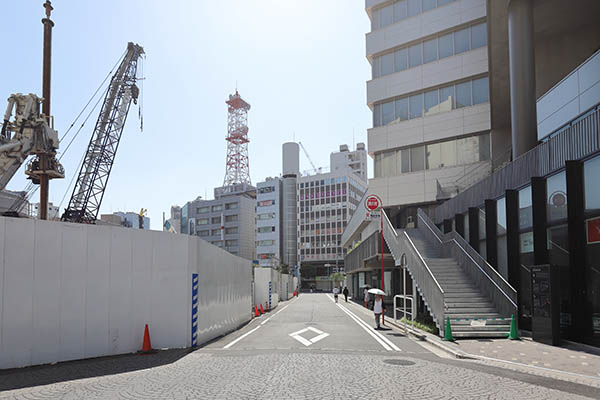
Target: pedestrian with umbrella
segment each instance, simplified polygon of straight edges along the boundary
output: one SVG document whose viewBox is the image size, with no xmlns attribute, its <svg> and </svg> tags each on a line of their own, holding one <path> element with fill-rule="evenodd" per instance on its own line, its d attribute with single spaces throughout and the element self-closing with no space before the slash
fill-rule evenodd
<svg viewBox="0 0 600 400">
<path fill-rule="evenodd" d="M 376 325 L 375 329 L 380 330 L 380 321 L 382 313 L 385 311 L 385 306 L 382 297 L 386 293 L 381 290 L 376 288 L 368 290 L 368 293 L 375 294 L 375 300 L 373 304 L 373 310 L 375 318 Z"/>
</svg>

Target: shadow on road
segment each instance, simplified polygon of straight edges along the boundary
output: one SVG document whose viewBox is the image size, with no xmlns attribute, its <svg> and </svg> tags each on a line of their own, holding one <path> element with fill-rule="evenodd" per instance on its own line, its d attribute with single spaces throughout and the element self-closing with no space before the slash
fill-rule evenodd
<svg viewBox="0 0 600 400">
<path fill-rule="evenodd" d="M 146 355 L 130 354 L 64 362 L 52 365 L 45 365 L 14 369 L 0 370 L 0 391 L 19 389 L 29 387 L 108 375 L 137 371 L 173 363 L 196 349 L 174 349 L 160 351 L 156 353 Z"/>
</svg>

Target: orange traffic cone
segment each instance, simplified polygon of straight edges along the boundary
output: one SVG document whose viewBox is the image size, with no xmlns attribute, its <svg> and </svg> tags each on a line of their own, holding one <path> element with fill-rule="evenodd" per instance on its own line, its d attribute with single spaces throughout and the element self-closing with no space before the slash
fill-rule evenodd
<svg viewBox="0 0 600 400">
<path fill-rule="evenodd" d="M 264 314 L 264 312 L 263 307 L 261 302 L 260 307 L 260 313 L 263 314 Z"/>
<path fill-rule="evenodd" d="M 149 332 L 148 324 L 146 324 L 145 327 L 143 340 L 142 353 L 147 353 L 145 354 L 152 352 L 150 337 Z"/>
<path fill-rule="evenodd" d="M 257 307 L 255 304 L 255 316 L 257 317 L 259 316 L 259 312 Z"/>
</svg>

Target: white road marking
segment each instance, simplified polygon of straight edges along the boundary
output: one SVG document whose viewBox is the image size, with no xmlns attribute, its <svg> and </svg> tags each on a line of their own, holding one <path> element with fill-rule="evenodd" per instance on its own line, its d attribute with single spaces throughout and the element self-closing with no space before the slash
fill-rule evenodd
<svg viewBox="0 0 600 400">
<path fill-rule="evenodd" d="M 289 336 L 290 336 L 306 346 L 309 346 L 329 336 L 329 334 L 312 327 L 306 328 L 293 333 L 290 333 Z M 309 331 L 311 331 L 319 335 L 311 339 L 307 339 L 299 335 Z"/>
<path fill-rule="evenodd" d="M 227 349 L 229 348 L 238 342 L 252 333 L 261 327 L 260 324 L 259 326 L 255 328 L 241 336 L 230 343 L 223 347 L 223 349 Z"/>
<path fill-rule="evenodd" d="M 261 325 L 263 325 L 273 317 L 275 316 L 287 308 L 287 307 L 292 303 L 288 304 L 278 311 L 273 315 L 266 319 L 265 321 L 261 322 Z"/>
<path fill-rule="evenodd" d="M 390 347 L 382 340 L 370 330 L 362 324 L 359 322 L 358 318 L 353 315 L 348 311 L 340 306 L 340 309 L 353 319 L 358 325 L 362 328 L 378 342 L 388 351 L 392 351 L 391 347 Z"/>
<path fill-rule="evenodd" d="M 399 348 L 385 336 L 378 332 L 368 324 L 361 319 L 349 310 L 337 302 L 338 307 L 339 307 L 346 312 L 355 317 L 358 323 L 362 324 L 363 328 L 365 328 L 371 333 L 378 336 L 382 340 L 390 347 L 395 351 L 401 351 L 401 349 Z M 335 303 L 333 299 L 331 300 Z"/>
</svg>

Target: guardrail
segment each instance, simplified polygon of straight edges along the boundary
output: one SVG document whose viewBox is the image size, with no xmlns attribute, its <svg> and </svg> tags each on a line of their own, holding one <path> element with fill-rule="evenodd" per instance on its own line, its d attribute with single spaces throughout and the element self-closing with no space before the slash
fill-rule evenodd
<svg viewBox="0 0 600 400">
<path fill-rule="evenodd" d="M 406 314 L 410 315 L 411 320 L 411 324 L 414 329 L 414 322 L 413 303 L 414 299 L 412 296 L 404 295 L 395 295 L 393 300 L 394 308 L 394 319 L 397 323 L 398 320 L 397 315 L 397 311 L 402 311 L 404 320 L 403 325 L 406 333 L 406 319 L 407 321 Z M 397 308 L 397 299 L 403 299 L 403 304 L 402 308 Z M 410 301 L 410 308 L 411 312 L 407 311 L 406 304 L 407 299 Z"/>
<path fill-rule="evenodd" d="M 515 289 L 477 252 L 458 234 L 454 231 L 444 235 L 433 223 L 424 211 L 420 209 L 418 211 L 419 229 L 429 240 L 433 244 L 437 243 L 441 250 L 444 257 L 452 257 L 481 290 L 488 296 L 500 314 L 508 316 L 517 313 L 517 294 Z"/>
<path fill-rule="evenodd" d="M 383 226 L 383 236 L 395 260 L 401 260 L 403 254 L 406 258 L 406 266 L 409 273 L 424 301 L 438 327 L 443 333 L 443 320 L 445 313 L 444 291 L 439 283 L 436 279 L 406 232 L 403 230 L 399 232 L 393 227 L 386 214 L 382 210 Z"/>
</svg>

